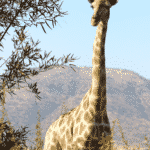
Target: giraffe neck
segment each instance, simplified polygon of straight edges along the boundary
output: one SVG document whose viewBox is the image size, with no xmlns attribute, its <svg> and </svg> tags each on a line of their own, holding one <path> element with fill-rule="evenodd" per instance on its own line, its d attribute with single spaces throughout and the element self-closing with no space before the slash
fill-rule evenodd
<svg viewBox="0 0 150 150">
<path fill-rule="evenodd" d="M 100 21 L 97 28 L 95 39 L 93 46 L 93 50 L 92 65 L 93 65 L 92 70 L 92 89 L 89 100 L 90 105 L 94 105 L 95 106 L 91 106 L 95 109 L 95 113 L 99 112 L 97 111 L 102 112 L 106 109 L 106 80 L 105 63 L 105 40 L 107 28 L 107 21 Z"/>
</svg>

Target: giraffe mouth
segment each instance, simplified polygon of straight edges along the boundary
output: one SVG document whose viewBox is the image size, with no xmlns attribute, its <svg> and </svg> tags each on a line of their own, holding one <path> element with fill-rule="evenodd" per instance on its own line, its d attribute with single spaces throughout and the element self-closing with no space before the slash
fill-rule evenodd
<svg viewBox="0 0 150 150">
<path fill-rule="evenodd" d="M 99 10 L 95 13 L 97 14 L 93 14 L 92 18 L 91 22 L 92 20 L 92 25 L 95 26 L 97 26 L 100 21 L 100 16 L 102 15 L 100 15 L 102 12 L 102 10 Z"/>
</svg>

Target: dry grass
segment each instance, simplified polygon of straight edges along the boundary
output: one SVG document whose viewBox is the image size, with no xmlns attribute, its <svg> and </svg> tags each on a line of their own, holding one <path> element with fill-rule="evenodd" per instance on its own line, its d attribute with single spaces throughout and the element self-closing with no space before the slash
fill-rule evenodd
<svg viewBox="0 0 150 150">
<path fill-rule="evenodd" d="M 128 145 L 128 141 L 126 140 L 125 139 L 124 132 L 123 134 L 122 127 L 120 125 L 119 120 L 117 119 L 113 121 L 113 126 L 111 130 L 112 130 L 112 136 L 113 138 L 114 130 L 115 122 L 117 121 L 118 126 L 120 130 L 120 132 L 122 136 L 122 140 L 125 145 L 126 146 L 119 146 L 114 143 L 116 142 L 112 142 L 113 148 L 112 146 L 112 150 L 150 150 L 150 145 L 148 144 L 148 140 L 146 136 L 145 137 L 145 142 L 147 147 L 141 147 L 141 146 L 140 142 L 138 148 L 135 144 L 133 147 Z"/>
<path fill-rule="evenodd" d="M 148 140 L 146 136 L 145 138 L 145 142 L 147 146 L 148 147 L 141 147 L 140 144 L 141 146 L 140 142 L 138 146 L 134 145 L 133 147 L 128 145 L 128 141 L 126 140 L 125 139 L 124 134 L 122 130 L 122 127 L 121 127 L 118 119 L 117 119 L 113 121 L 113 127 L 111 128 L 112 132 L 112 136 L 111 134 L 112 138 L 112 142 L 111 140 L 112 146 L 111 150 L 150 150 L 150 145 L 148 145 Z M 115 124 L 116 122 L 120 130 L 119 132 L 121 133 L 122 137 L 121 136 L 122 140 L 122 141 L 125 145 L 126 146 L 122 146 L 116 145 L 116 144 L 113 139 L 114 131 Z M 32 149 L 26 149 L 29 150 L 34 150 Z M 105 148 L 104 148 L 102 149 L 107 149 Z"/>
<path fill-rule="evenodd" d="M 105 138 L 104 136 L 102 139 L 102 141 L 98 141 L 102 143 L 103 143 L 103 147 L 102 147 L 98 149 L 103 150 L 110 149 L 110 144 L 109 144 L 111 141 L 111 150 L 150 150 L 150 145 L 148 143 L 148 139 L 145 135 L 145 142 L 143 143 L 146 143 L 146 147 L 141 147 L 142 144 L 139 143 L 139 145 L 134 145 L 133 147 L 128 145 L 128 141 L 125 138 L 124 134 L 122 130 L 122 128 L 119 122 L 119 119 L 117 119 L 112 122 L 113 124 L 112 128 L 111 129 L 112 132 L 111 136 Z M 125 146 L 121 145 L 121 146 L 116 144 L 113 138 L 115 133 L 114 129 L 115 125 L 118 125 L 120 134 L 121 134 L 121 138 L 124 145 Z M 33 146 L 26 148 L 23 149 L 26 150 L 42 150 L 42 146 L 41 146 L 43 142 L 42 140 L 45 140 L 40 137 L 42 136 L 38 136 L 38 133 L 36 139 L 37 140 L 41 142 L 37 142 L 37 146 L 36 144 Z M 20 147 L 16 146 L 18 147 L 12 147 L 14 148 L 10 150 L 20 150 Z M 64 106 L 64 113 L 65 113 L 69 110 L 66 110 L 65 104 Z M 40 131 L 40 126 L 37 127 L 39 128 L 36 127 L 37 130 Z M 40 120 L 39 122 L 36 124 L 40 124 Z M 29 139 L 28 140 L 32 142 L 34 142 Z M 41 143 L 40 145 L 38 144 Z M 39 113 L 40 115 L 40 112 Z"/>
</svg>

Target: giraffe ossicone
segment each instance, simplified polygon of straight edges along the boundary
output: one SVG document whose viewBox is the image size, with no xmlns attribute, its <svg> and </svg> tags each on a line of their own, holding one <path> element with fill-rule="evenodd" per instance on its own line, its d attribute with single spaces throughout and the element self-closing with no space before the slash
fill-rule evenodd
<svg viewBox="0 0 150 150">
<path fill-rule="evenodd" d="M 81 102 L 77 107 L 65 114 L 60 116 L 49 128 L 46 134 L 45 141 L 44 150 L 91 150 L 106 149 L 111 150 L 111 133 L 109 120 L 107 115 L 106 104 L 107 104 L 106 97 L 106 83 L 105 60 L 105 40 L 107 28 L 107 23 L 109 18 L 110 8 L 111 6 L 116 4 L 118 0 L 87 0 L 93 5 L 94 13 L 91 20 L 91 24 L 94 26 L 98 25 L 94 42 L 93 46 L 92 69 L 92 83 L 91 87 L 88 91 L 83 98 Z"/>
</svg>

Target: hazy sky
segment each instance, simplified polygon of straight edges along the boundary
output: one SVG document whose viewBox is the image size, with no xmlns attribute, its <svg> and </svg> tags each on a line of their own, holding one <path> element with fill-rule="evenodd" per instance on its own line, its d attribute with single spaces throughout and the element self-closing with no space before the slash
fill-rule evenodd
<svg viewBox="0 0 150 150">
<path fill-rule="evenodd" d="M 105 50 L 106 64 L 106 68 L 110 68 L 125 69 L 133 71 L 146 78 L 150 80 L 150 66 L 149 68 L 150 60 L 149 58 L 150 54 L 150 10 L 149 8 L 150 4 L 149 0 L 140 1 L 142 0 L 120 0 L 117 4 L 110 9 L 110 18 L 108 23 L 108 27 L 106 39 Z M 36 48 L 41 48 L 42 52 L 40 53 L 43 55 L 45 50 L 48 52 L 53 51 L 49 57 L 49 58 L 55 55 L 55 59 L 63 56 L 64 55 L 66 56 L 70 53 L 75 55 L 73 56 L 81 59 L 76 60 L 72 63 L 78 66 L 87 66 L 91 67 L 92 63 L 93 43 L 95 38 L 96 32 L 96 27 L 91 26 L 91 18 L 93 14 L 93 11 L 88 0 L 64 0 L 61 8 L 63 12 L 68 11 L 68 15 L 64 15 L 64 17 L 57 17 L 58 24 L 52 30 L 48 28 L 46 24 L 44 26 L 46 30 L 47 34 L 45 34 L 40 26 L 36 27 L 34 26 L 26 28 L 25 31 L 29 31 L 27 35 L 31 35 L 35 43 L 38 39 L 42 42 Z M 2 40 L 4 47 L 3 52 L 0 51 L 0 57 L 2 57 L 6 60 L 11 54 L 14 49 L 13 43 L 10 38 L 13 38 L 14 28 L 11 27 L 8 31 L 9 35 L 5 36 L 6 40 Z M 0 68 L 0 73 L 4 73 L 5 65 Z M 38 67 L 38 63 L 34 62 L 36 64 L 31 67 Z M 51 21 L 47 23 L 52 27 Z M 0 65 L 4 62 L 2 59 Z M 30 17 L 24 18 L 26 19 Z"/>
</svg>

